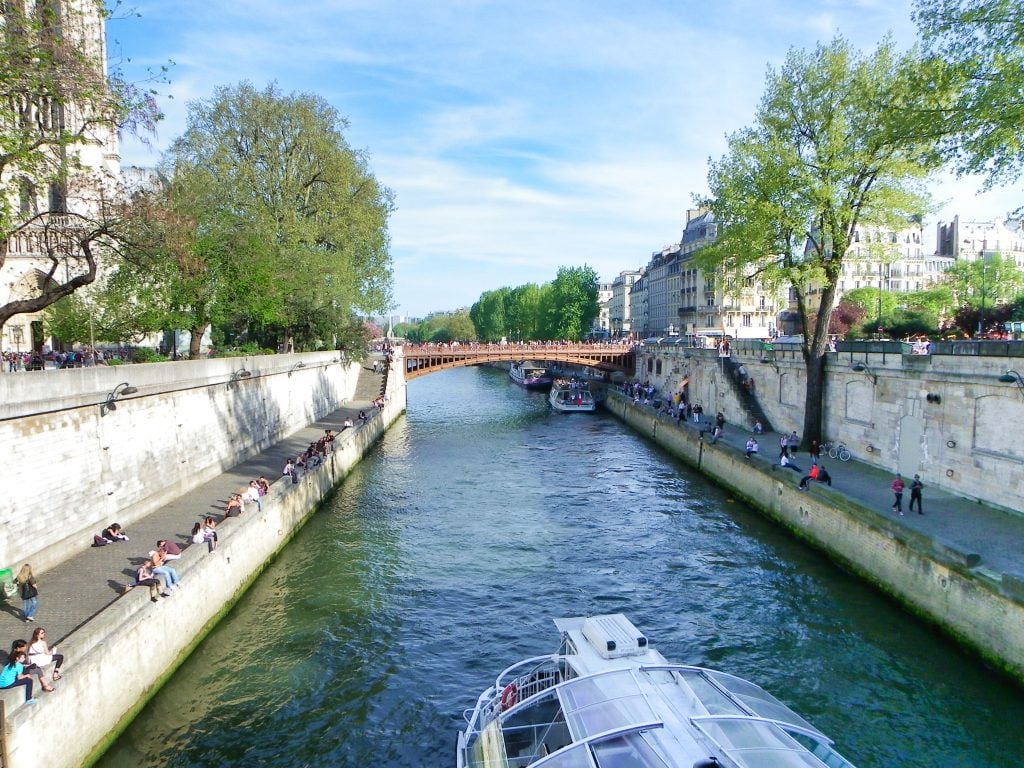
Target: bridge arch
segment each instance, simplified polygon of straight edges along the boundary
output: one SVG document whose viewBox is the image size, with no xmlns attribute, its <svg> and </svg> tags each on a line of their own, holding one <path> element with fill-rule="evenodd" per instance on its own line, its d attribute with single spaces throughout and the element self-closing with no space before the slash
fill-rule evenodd
<svg viewBox="0 0 1024 768">
<path fill-rule="evenodd" d="M 442 370 L 493 362 L 544 361 L 589 367 L 608 372 L 622 372 L 632 376 L 634 372 L 634 355 L 632 347 L 612 344 L 563 344 L 559 345 L 520 346 L 516 345 L 464 345 L 451 347 L 430 345 L 425 347 L 405 345 L 394 359 L 403 366 L 405 379 L 409 380 Z"/>
</svg>

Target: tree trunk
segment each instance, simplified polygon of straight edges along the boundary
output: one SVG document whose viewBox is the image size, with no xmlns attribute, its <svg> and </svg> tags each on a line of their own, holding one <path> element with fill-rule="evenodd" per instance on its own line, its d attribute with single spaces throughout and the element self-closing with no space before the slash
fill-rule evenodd
<svg viewBox="0 0 1024 768">
<path fill-rule="evenodd" d="M 209 326 L 209 323 L 204 323 L 190 328 L 191 336 L 189 346 L 189 359 L 193 360 L 200 359 L 200 349 L 203 336 L 206 330 Z"/>
<path fill-rule="evenodd" d="M 802 442 L 804 448 L 808 449 L 812 441 L 822 442 L 823 411 L 826 379 L 825 374 L 826 357 L 822 355 L 818 357 L 808 356 L 805 361 L 806 377 L 806 396 Z"/>
</svg>

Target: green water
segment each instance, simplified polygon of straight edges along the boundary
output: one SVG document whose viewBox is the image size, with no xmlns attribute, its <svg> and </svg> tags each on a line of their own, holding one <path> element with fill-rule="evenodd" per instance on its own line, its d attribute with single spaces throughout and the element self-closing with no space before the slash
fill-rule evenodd
<svg viewBox="0 0 1024 768">
<path fill-rule="evenodd" d="M 1018 766 L 1024 695 L 867 587 L 638 437 L 608 415 L 552 415 L 541 394 L 523 392 L 494 370 L 458 369 L 411 382 L 408 413 L 346 481 L 329 507 L 309 523 L 98 764 L 106 768 L 158 766 L 454 766 L 454 743 L 464 712 L 500 670 L 519 659 L 555 650 L 553 617 L 622 611 L 673 661 L 718 667 L 762 684 L 835 739 L 840 750 L 860 768 Z"/>
</svg>

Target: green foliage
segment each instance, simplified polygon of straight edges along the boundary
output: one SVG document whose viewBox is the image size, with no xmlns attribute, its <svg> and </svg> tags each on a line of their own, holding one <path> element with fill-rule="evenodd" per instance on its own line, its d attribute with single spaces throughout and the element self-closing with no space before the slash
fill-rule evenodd
<svg viewBox="0 0 1024 768">
<path fill-rule="evenodd" d="M 76 294 L 72 294 L 59 300 L 47 308 L 44 313 L 44 323 L 47 333 L 57 338 L 66 345 L 81 344 L 90 342 L 89 324 L 90 320 L 88 307 L 82 298 Z"/>
<path fill-rule="evenodd" d="M 497 290 L 484 292 L 479 299 L 470 309 L 470 315 L 477 335 L 480 340 L 487 342 L 497 342 L 508 334 L 508 322 L 506 316 L 506 300 L 510 292 L 510 288 L 501 288 Z"/>
<path fill-rule="evenodd" d="M 925 209 L 925 196 L 921 179 L 940 164 L 932 143 L 916 137 L 914 126 L 901 123 L 901 107 L 926 99 L 918 90 L 922 65 L 913 53 L 899 54 L 890 40 L 883 42 L 870 57 L 856 53 L 841 37 L 811 52 L 791 51 L 780 71 L 769 73 L 766 91 L 757 113 L 755 126 L 729 136 L 729 153 L 710 167 L 711 207 L 719 224 L 718 241 L 701 254 L 706 266 L 720 268 L 736 279 L 756 274 L 764 283 L 794 287 L 799 312 L 810 332 L 807 336 L 807 354 L 814 359 L 824 355 L 829 317 L 844 259 L 858 228 L 869 226 L 896 230 Z M 806 322 L 813 314 L 817 321 L 812 329 Z M 817 307 L 807 304 L 817 298 Z"/>
<path fill-rule="evenodd" d="M 469 310 L 461 309 L 450 313 L 441 313 L 429 316 L 418 324 L 400 324 L 396 329 L 396 333 L 414 343 L 446 343 L 452 341 L 474 341 L 478 339 Z"/>
<path fill-rule="evenodd" d="M 1013 259 L 1004 257 L 997 253 L 988 258 L 975 261 L 958 260 L 946 273 L 953 299 L 957 305 L 970 305 L 976 308 L 985 305 L 991 307 L 998 303 L 1005 303 L 1024 293 L 1024 272 L 1017 267 Z"/>
<path fill-rule="evenodd" d="M 1024 168 L 1024 144 L 1021 140 L 1021 127 L 1024 123 L 1024 21 L 1019 0 L 915 0 L 914 16 L 929 51 L 937 57 L 937 64 L 946 70 L 945 76 L 958 86 L 957 98 L 950 107 L 932 115 L 932 119 L 954 129 L 942 142 L 946 154 L 961 172 L 987 174 L 987 186 L 1019 178 Z"/>
<path fill-rule="evenodd" d="M 166 362 L 169 358 L 147 347 L 139 347 L 133 351 L 133 359 L 135 363 Z"/>
<path fill-rule="evenodd" d="M 597 300 L 599 280 L 596 271 L 587 265 L 582 267 L 560 267 L 555 280 L 551 285 L 551 305 L 548 309 L 548 338 L 579 341 L 591 330 L 592 324 L 599 311 Z"/>
<path fill-rule="evenodd" d="M 531 284 L 485 292 L 469 311 L 478 336 L 483 340 L 494 342 L 504 338 L 514 341 L 562 339 L 577 340 L 585 337 L 598 313 L 598 277 L 593 267 L 560 267 L 555 280 L 542 286 Z"/>
<path fill-rule="evenodd" d="M 807 410 L 804 429 L 807 440 L 820 434 L 824 379 L 822 359 L 826 351 L 830 318 L 844 262 L 856 231 L 864 226 L 894 231 L 925 211 L 924 177 L 940 163 L 929 124 L 920 116 L 921 110 L 948 97 L 948 92 L 914 52 L 900 53 L 889 39 L 868 56 L 854 51 L 841 37 L 812 51 L 791 50 L 780 70 L 770 72 L 754 125 L 729 136 L 726 156 L 709 166 L 710 201 L 706 201 L 719 225 L 717 241 L 698 256 L 704 269 L 722 271 L 728 281 L 755 278 L 771 287 L 791 286 L 805 334 L 803 351 L 807 368 Z"/>
<path fill-rule="evenodd" d="M 135 293 L 136 304 L 155 308 L 160 326 L 190 329 L 194 341 L 189 356 L 199 356 L 198 340 L 212 323 L 232 338 L 251 336 L 268 348 L 286 342 L 298 349 L 334 348 L 335 344 L 353 344 L 365 334 L 357 326 L 356 311 L 381 311 L 390 305 L 391 274 L 387 220 L 393 208 L 392 194 L 371 175 L 365 153 L 351 149 L 342 134 L 348 123 L 320 97 L 308 94 L 282 94 L 273 84 L 260 91 L 246 83 L 217 89 L 211 98 L 190 103 L 186 131 L 173 145 L 163 161 L 164 186 L 137 199 L 132 256 L 125 268 L 124 283 L 151 287 L 149 294 Z"/>
</svg>

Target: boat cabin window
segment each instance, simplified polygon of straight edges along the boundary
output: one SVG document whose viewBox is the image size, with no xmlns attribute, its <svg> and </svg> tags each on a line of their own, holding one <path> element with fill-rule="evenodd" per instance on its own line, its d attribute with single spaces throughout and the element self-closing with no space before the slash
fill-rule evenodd
<svg viewBox="0 0 1024 768">
<path fill-rule="evenodd" d="M 729 756 L 740 768 L 821 768 L 820 762 L 789 735 L 776 725 L 769 723 L 724 717 L 720 718 L 702 718 L 693 722 L 699 728 Z"/>
<path fill-rule="evenodd" d="M 706 673 L 759 717 L 777 720 L 819 733 L 811 724 L 762 688 L 753 683 L 725 673 L 710 671 Z"/>
<path fill-rule="evenodd" d="M 558 691 L 566 721 L 576 740 L 641 723 L 658 720 L 632 674 L 627 669 L 612 673 L 579 679 L 559 686 Z"/>
</svg>

